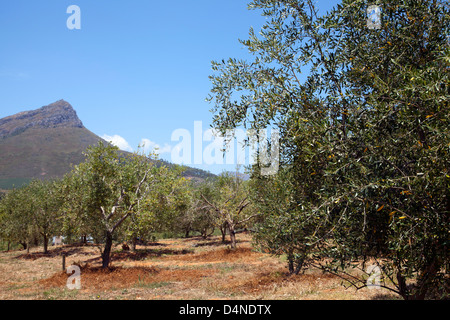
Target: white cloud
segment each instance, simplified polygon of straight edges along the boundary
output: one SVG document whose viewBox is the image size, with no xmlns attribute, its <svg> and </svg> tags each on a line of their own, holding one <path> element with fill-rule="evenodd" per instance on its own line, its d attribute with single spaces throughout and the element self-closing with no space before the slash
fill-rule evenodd
<svg viewBox="0 0 450 320">
<path fill-rule="evenodd" d="M 140 141 L 140 145 L 143 151 L 147 154 L 154 151 L 158 154 L 160 155 L 164 153 L 170 153 L 172 149 L 172 146 L 166 143 L 163 148 L 158 144 L 148 139 L 144 138 Z"/>
<path fill-rule="evenodd" d="M 167 153 L 171 153 L 172 149 L 172 146 L 166 143 L 162 149 L 160 146 L 159 153 L 160 154 Z"/>
<path fill-rule="evenodd" d="M 127 141 L 122 137 L 118 135 L 109 136 L 109 135 L 104 134 L 101 138 L 111 143 L 116 146 L 120 149 L 124 151 L 134 152 L 133 151 L 133 149 Z"/>
<path fill-rule="evenodd" d="M 172 149 L 172 146 L 166 143 L 163 147 L 149 139 L 143 138 L 139 144 L 140 150 L 146 154 L 153 152 L 155 152 L 159 155 L 166 153 L 171 153 Z M 112 136 L 105 134 L 101 138 L 111 143 L 116 146 L 120 149 L 125 151 L 134 152 L 133 148 L 130 145 L 122 136 L 116 135 Z"/>
<path fill-rule="evenodd" d="M 147 154 L 148 153 L 152 152 L 155 147 L 158 146 L 156 143 L 148 139 L 144 138 L 143 138 L 140 143 L 140 147 L 141 147 L 143 152 Z"/>
</svg>

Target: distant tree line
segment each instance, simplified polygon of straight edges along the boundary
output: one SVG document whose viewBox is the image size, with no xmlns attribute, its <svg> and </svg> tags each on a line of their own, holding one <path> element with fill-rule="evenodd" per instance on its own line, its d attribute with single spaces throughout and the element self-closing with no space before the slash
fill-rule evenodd
<svg viewBox="0 0 450 320">
<path fill-rule="evenodd" d="M 39 243 L 43 245 L 43 252 L 47 253 L 50 239 L 54 236 L 63 236 L 68 244 L 86 242 L 89 237 L 101 249 L 102 265 L 105 269 L 111 263 L 111 252 L 114 242 L 126 242 L 130 244 L 131 250 L 135 250 L 137 243 L 152 240 L 155 234 L 166 232 L 188 236 L 196 231 L 205 238 L 216 230 L 221 229 L 223 242 L 228 229 L 231 239 L 231 247 L 236 247 L 235 229 L 251 219 L 247 192 L 244 181 L 237 175 L 225 173 L 216 178 L 210 178 L 203 182 L 191 181 L 182 176 L 183 167 L 173 165 L 169 168 L 156 162 L 154 155 L 146 155 L 138 153 L 124 155 L 115 147 L 101 142 L 97 145 L 89 147 L 86 152 L 86 160 L 61 179 L 52 181 L 34 180 L 26 186 L 9 191 L 0 201 L 0 238 L 7 243 L 17 243 L 29 251 L 30 246 Z"/>
</svg>

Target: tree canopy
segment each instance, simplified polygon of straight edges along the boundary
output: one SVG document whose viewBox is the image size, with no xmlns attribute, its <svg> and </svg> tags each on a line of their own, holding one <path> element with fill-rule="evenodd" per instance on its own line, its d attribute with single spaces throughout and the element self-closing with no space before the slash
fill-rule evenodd
<svg viewBox="0 0 450 320">
<path fill-rule="evenodd" d="M 249 8 L 261 10 L 267 21 L 258 34 L 251 28 L 248 40 L 240 40 L 255 57 L 250 61 L 232 59 L 213 63 L 212 87 L 209 99 L 213 103 L 214 127 L 223 131 L 241 126 L 254 129 L 277 127 L 280 132 L 280 164 L 279 179 L 288 179 L 293 188 L 287 202 L 292 206 L 277 207 L 281 212 L 269 212 L 271 206 L 266 201 L 281 202 L 281 197 L 260 198 L 270 217 L 266 223 L 285 217 L 286 222 L 277 234 L 287 234 L 297 223 L 316 220 L 316 226 L 308 232 L 295 232 L 293 237 L 282 239 L 286 244 L 299 243 L 321 249 L 315 257 L 327 257 L 329 263 L 320 266 L 328 271 L 345 274 L 346 267 L 359 260 L 363 271 L 369 260 L 382 270 L 386 287 L 407 299 L 423 299 L 438 287 L 441 293 L 447 280 L 450 200 L 449 151 L 450 142 L 449 109 L 449 6 L 445 1 L 381 1 L 376 3 L 381 13 L 378 28 L 368 26 L 368 1 L 343 1 L 329 12 L 320 15 L 312 0 L 287 1 L 255 0 L 250 3 Z M 366 286 L 364 278 L 357 280 L 347 277 L 356 287 Z M 298 207 L 295 214 L 289 214 L 296 203 Z M 255 178 L 259 169 L 255 166 Z"/>
</svg>

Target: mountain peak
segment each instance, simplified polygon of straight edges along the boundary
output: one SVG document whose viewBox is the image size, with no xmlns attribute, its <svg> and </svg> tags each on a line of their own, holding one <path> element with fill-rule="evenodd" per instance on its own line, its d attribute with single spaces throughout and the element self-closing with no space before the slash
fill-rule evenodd
<svg viewBox="0 0 450 320">
<path fill-rule="evenodd" d="M 69 127 L 84 128 L 83 123 L 81 122 L 72 106 L 65 100 L 59 100 L 53 103 L 35 110 L 21 112 L 11 116 L 0 119 L 0 138 L 3 138 L 21 133 L 30 128 L 51 128 L 64 127 L 71 128 Z"/>
</svg>

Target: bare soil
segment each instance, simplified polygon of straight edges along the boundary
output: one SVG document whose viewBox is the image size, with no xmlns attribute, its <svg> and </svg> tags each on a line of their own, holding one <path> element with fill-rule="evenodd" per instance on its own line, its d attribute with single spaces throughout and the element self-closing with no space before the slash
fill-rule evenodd
<svg viewBox="0 0 450 320">
<path fill-rule="evenodd" d="M 127 299 L 186 300 L 236 299 L 292 300 L 348 300 L 399 299 L 384 289 L 377 290 L 346 288 L 339 277 L 324 273 L 316 269 L 307 269 L 304 273 L 294 276 L 288 276 L 285 259 L 256 251 L 251 247 L 251 236 L 247 234 L 238 234 L 238 249 L 232 251 L 228 245 L 221 242 L 219 237 L 160 240 L 156 243 L 145 246 L 138 246 L 135 252 L 125 251 L 119 246 L 114 248 L 111 267 L 106 270 L 102 270 L 99 249 L 94 246 L 66 246 L 50 247 L 49 254 L 42 254 L 42 248 L 33 248 L 29 255 L 22 251 L 0 252 L 0 300 L 43 300 L 47 299 L 62 300 L 89 300 L 94 299 L 117 300 Z M 80 269 L 81 289 L 70 290 L 67 286 L 69 274 L 62 270 L 62 254 L 66 255 L 66 267 L 77 264 Z"/>
</svg>

